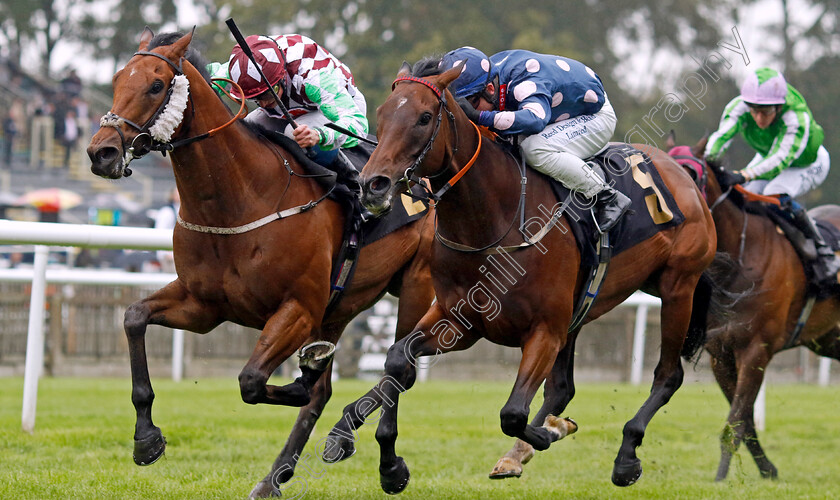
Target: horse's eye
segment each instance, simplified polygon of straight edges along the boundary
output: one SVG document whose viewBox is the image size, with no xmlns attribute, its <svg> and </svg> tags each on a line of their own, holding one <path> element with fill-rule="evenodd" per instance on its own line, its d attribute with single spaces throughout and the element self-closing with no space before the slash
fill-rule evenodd
<svg viewBox="0 0 840 500">
<path fill-rule="evenodd" d="M 155 80 L 152 84 L 150 89 L 150 93 L 155 94 L 159 93 L 160 92 L 164 89 L 164 84 L 163 82 L 159 80 Z"/>
<path fill-rule="evenodd" d="M 421 126 L 424 126 L 429 124 L 433 115 L 429 112 L 424 112 L 419 118 L 417 123 Z"/>
</svg>

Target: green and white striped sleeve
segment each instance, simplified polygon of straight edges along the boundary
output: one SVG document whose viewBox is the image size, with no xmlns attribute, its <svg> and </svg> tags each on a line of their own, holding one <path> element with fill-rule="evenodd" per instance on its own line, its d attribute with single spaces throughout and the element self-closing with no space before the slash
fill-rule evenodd
<svg viewBox="0 0 840 500">
<path fill-rule="evenodd" d="M 748 107 L 739 96 L 727 104 L 722 115 L 718 129 L 709 137 L 704 154 L 706 158 L 714 160 L 719 159 L 726 151 L 729 147 L 733 139 L 740 130 L 740 119 L 743 114 L 749 112 Z"/>
<path fill-rule="evenodd" d="M 221 63 L 217 62 L 212 62 L 207 64 L 206 68 L 211 78 L 221 78 L 230 79 L 228 68 L 228 62 Z M 224 96 L 225 94 L 217 85 L 210 85 L 219 95 Z M 221 86 L 226 88 L 230 85 L 225 82 L 216 82 Z"/>
<path fill-rule="evenodd" d="M 785 112 L 780 118 L 784 126 L 784 132 L 775 139 L 770 150 L 764 159 L 744 169 L 744 175 L 750 178 L 773 178 L 791 165 L 803 152 L 807 146 L 810 126 L 810 116 L 804 111 L 796 111 L 791 109 Z"/>
<path fill-rule="evenodd" d="M 324 70 L 310 73 L 304 85 L 305 93 L 310 100 L 317 105 L 326 118 L 338 125 L 347 129 L 360 136 L 366 135 L 369 125 L 366 117 L 358 107 L 344 84 L 344 80 L 339 78 L 336 72 L 339 70 Z M 334 149 L 340 147 L 348 148 L 358 145 L 358 139 L 334 131 L 323 126 L 319 131 L 322 139 L 319 145 L 326 149 Z"/>
</svg>

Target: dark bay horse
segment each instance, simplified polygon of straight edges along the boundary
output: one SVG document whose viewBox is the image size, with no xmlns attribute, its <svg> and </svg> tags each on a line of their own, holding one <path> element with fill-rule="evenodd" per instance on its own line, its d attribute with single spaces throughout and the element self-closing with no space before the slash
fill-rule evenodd
<svg viewBox="0 0 840 500">
<path fill-rule="evenodd" d="M 409 175 L 428 178 L 436 195 L 437 231 L 430 264 L 437 301 L 409 336 L 394 344 L 388 352 L 384 379 L 362 399 L 346 407 L 341 421 L 331 431 L 333 450 L 325 450 L 325 460 L 345 459 L 352 451 L 348 437 L 376 407 L 382 406 L 376 438 L 380 445 L 380 483 L 387 493 L 398 493 L 406 487 L 410 474 L 404 460 L 396 454 L 398 394 L 414 385 L 416 358 L 466 349 L 481 338 L 522 350 L 522 359 L 512 393 L 500 413 L 502 431 L 541 451 L 577 427 L 572 422 L 556 418 L 574 396 L 573 367 L 574 343 L 579 327 L 570 332 L 576 300 L 586 279 L 575 238 L 569 230 L 552 229 L 539 207 L 556 207 L 557 200 L 547 179 L 529 171 L 525 201 L 520 195 L 524 185 L 517 160 L 486 136 L 465 116 L 446 87 L 460 74 L 460 66 L 438 75 L 414 74 L 404 63 L 389 97 L 377 110 L 379 145 L 362 172 L 365 205 L 373 212 L 386 212 L 406 186 Z M 605 314 L 640 288 L 662 297 L 662 333 L 660 357 L 650 395 L 636 415 L 625 425 L 611 480 L 621 487 L 637 482 L 643 470 L 635 452 L 653 415 L 668 402 L 683 381 L 680 353 L 690 355 L 700 347 L 686 340 L 691 325 L 707 312 L 702 299 L 695 302 L 695 290 L 707 290 L 701 277 L 715 257 L 716 238 L 712 218 L 698 190 L 683 170 L 662 151 L 648 148 L 652 159 L 684 215 L 685 222 L 660 232 L 612 258 L 608 275 L 586 322 Z M 539 219 L 544 230 L 539 244 L 516 229 L 519 221 Z M 527 420 L 533 396 L 545 381 L 545 401 L 530 425 Z M 690 329 L 692 334 L 705 335 L 704 327 Z M 569 223 L 564 213 L 560 224 Z"/>
<path fill-rule="evenodd" d="M 114 105 L 88 147 L 93 173 L 114 180 L 126 175 L 126 156 L 131 146 L 149 151 L 149 134 L 169 126 L 171 136 L 155 140 L 175 146 L 170 155 L 176 183 L 181 195 L 180 221 L 174 230 L 174 252 L 178 278 L 150 296 L 129 306 L 124 317 L 132 374 L 132 400 L 137 412 L 134 459 L 139 466 L 152 463 L 163 454 L 165 445 L 161 430 L 152 423 L 151 411 L 154 395 L 148 374 L 144 336 L 150 323 L 204 334 L 226 320 L 261 330 L 255 349 L 239 377 L 242 400 L 250 404 L 261 403 L 302 407 L 291 435 L 267 477 L 253 490 L 252 496 L 268 496 L 291 477 L 297 460 L 331 392 L 330 381 L 331 364 L 303 358 L 300 377 L 286 386 L 268 385 L 269 378 L 280 364 L 304 346 L 319 341 L 335 343 L 350 320 L 388 292 L 401 297 L 396 337 L 403 338 L 428 308 L 434 297 L 427 263 L 434 231 L 428 216 L 362 248 L 353 281 L 329 316 L 324 317 L 331 291 L 331 269 L 342 244 L 345 212 L 337 202 L 324 198 L 325 190 L 286 150 L 253 132 L 234 116 L 211 87 L 196 52 L 188 51 L 193 35 L 167 34 L 156 37 L 146 28 L 135 56 L 113 77 Z M 202 228 L 239 228 L 272 214 L 294 212 L 320 199 L 316 206 L 248 230 L 208 232 Z M 174 84 L 182 74 L 189 84 L 186 96 L 183 82 Z"/>
<path fill-rule="evenodd" d="M 834 296 L 816 302 L 798 339 L 791 338 L 806 300 L 807 281 L 802 262 L 788 239 L 778 231 L 775 223 L 767 217 L 745 210 L 743 196 L 733 190 L 726 196 L 717 178 L 723 168 L 703 162 L 706 138 L 690 148 L 691 155 L 704 167 L 706 174 L 705 190 L 717 231 L 718 250 L 729 254 L 742 265 L 737 279 L 727 286 L 733 292 L 752 290 L 739 303 L 726 323 L 717 325 L 711 320 L 706 350 L 710 353 L 714 375 L 731 407 L 721 439 L 721 457 L 716 479 L 724 480 L 728 472 L 732 455 L 743 440 L 754 459 L 763 478 L 776 478 L 778 473 L 759 443 L 754 422 L 754 404 L 765 375 L 766 366 L 777 352 L 801 345 L 820 355 L 840 360 L 840 297 Z M 810 215 L 840 228 L 840 205 L 823 205 L 810 210 Z M 675 152 L 673 137 L 669 136 L 666 148 Z"/>
</svg>

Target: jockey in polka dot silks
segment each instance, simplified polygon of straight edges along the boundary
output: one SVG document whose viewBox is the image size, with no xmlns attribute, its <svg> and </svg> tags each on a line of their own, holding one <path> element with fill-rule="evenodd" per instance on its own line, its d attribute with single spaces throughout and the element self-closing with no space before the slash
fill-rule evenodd
<svg viewBox="0 0 840 500">
<path fill-rule="evenodd" d="M 764 195 L 777 195 L 790 216 L 788 217 L 804 235 L 815 242 L 817 256 L 813 268 L 818 282 L 836 285 L 840 262 L 824 239 L 805 210 L 794 198 L 806 193 L 823 183 L 828 175 L 830 164 L 829 154 L 823 145 L 824 133 L 822 128 L 815 122 L 803 96 L 792 86 L 787 83 L 781 73 L 769 68 L 760 68 L 747 77 L 741 88 L 741 94 L 728 103 L 723 112 L 718 130 L 709 137 L 705 153 L 706 157 L 713 160 L 719 159 L 729 147 L 734 137 L 740 133 L 743 138 L 757 153 L 745 168 L 736 172 L 726 172 L 725 184 L 744 184 L 744 189 Z"/>
<path fill-rule="evenodd" d="M 254 66 L 238 45 L 234 47 L 227 63 L 210 63 L 207 68 L 212 77 L 228 78 L 240 84 L 244 95 L 240 97 L 233 88 L 232 93 L 235 97 L 254 100 L 259 106 L 246 116 L 246 121 L 254 122 L 270 130 L 277 130 L 292 138 L 303 148 L 311 147 L 315 153 L 315 161 L 327 167 L 338 157 L 339 148 L 350 148 L 358 145 L 358 139 L 337 132 L 322 125 L 332 122 L 364 138 L 370 128 L 366 116 L 367 107 L 364 95 L 356 88 L 350 69 L 328 51 L 306 36 L 294 34 L 271 37 L 252 35 L 245 39 L 268 82 L 263 80 Z M 270 84 L 299 126 L 294 131 L 281 112 L 269 90 Z"/>
<path fill-rule="evenodd" d="M 594 71 L 580 62 L 560 56 L 540 54 L 524 50 L 508 50 L 489 57 L 473 47 L 462 47 L 446 54 L 441 60 L 440 69 L 447 70 L 464 61 L 462 73 L 449 87 L 470 119 L 504 136 L 519 136 L 523 139 L 520 145 L 527 162 L 535 169 L 559 181 L 565 186 L 595 200 L 596 218 L 600 231 L 605 234 L 616 224 L 629 207 L 630 199 L 606 183 L 585 160 L 605 150 L 616 128 L 616 117 L 600 79 Z"/>
</svg>

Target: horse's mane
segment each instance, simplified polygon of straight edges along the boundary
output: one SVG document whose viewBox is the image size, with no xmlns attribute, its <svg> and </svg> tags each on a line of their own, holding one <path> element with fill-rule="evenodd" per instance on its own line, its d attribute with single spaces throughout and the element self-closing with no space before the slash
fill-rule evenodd
<svg viewBox="0 0 840 500">
<path fill-rule="evenodd" d="M 443 56 L 433 55 L 424 58 L 415 63 L 412 68 L 411 75 L 417 77 L 422 77 L 436 75 L 440 74 L 441 72 L 440 64 Z"/>
<path fill-rule="evenodd" d="M 210 75 L 206 68 L 207 62 L 197 49 L 189 46 L 185 54 L 185 59 L 191 63 L 199 72 L 208 84 L 210 83 Z M 151 50 L 156 47 L 167 46 L 172 44 L 184 36 L 186 34 L 179 32 L 172 32 L 168 33 L 162 33 L 155 35 L 149 43 L 147 50 Z"/>
</svg>

